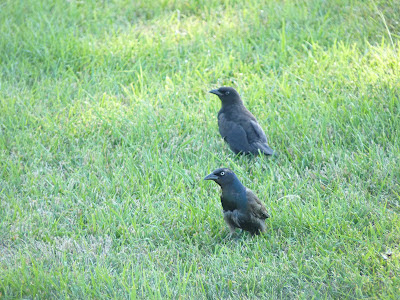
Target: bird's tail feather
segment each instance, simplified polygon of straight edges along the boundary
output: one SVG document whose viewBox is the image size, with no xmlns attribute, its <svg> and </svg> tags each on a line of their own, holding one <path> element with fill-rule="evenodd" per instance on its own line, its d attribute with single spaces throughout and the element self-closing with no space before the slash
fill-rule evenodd
<svg viewBox="0 0 400 300">
<path fill-rule="evenodd" d="M 275 155 L 275 154 L 274 150 L 269 147 L 268 145 L 264 144 L 260 144 L 260 147 L 259 148 L 262 153 L 266 155 Z"/>
</svg>

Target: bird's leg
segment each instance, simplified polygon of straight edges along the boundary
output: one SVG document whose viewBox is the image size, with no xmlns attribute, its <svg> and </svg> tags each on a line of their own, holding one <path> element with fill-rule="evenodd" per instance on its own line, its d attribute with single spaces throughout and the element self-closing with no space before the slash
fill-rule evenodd
<svg viewBox="0 0 400 300">
<path fill-rule="evenodd" d="M 230 233 L 229 234 L 229 238 L 230 238 L 234 237 L 232 236 L 235 235 L 236 231 L 235 233 L 235 228 L 230 226 L 228 226 L 229 228 Z"/>
<path fill-rule="evenodd" d="M 229 237 L 231 238 L 235 233 L 235 229 L 236 227 L 232 219 L 232 217 L 233 213 L 230 211 L 225 211 L 224 214 L 224 219 L 226 223 L 228 226 L 230 232 Z"/>
</svg>

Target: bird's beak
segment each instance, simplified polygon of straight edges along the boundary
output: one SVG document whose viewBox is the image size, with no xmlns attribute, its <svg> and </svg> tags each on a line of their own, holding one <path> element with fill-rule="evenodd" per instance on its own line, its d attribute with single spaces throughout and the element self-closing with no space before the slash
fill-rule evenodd
<svg viewBox="0 0 400 300">
<path fill-rule="evenodd" d="M 221 92 L 220 93 L 218 89 L 215 89 L 211 90 L 208 92 L 214 94 L 218 96 L 222 96 L 223 94 Z"/>
<path fill-rule="evenodd" d="M 203 179 L 206 180 L 217 180 L 218 178 L 218 176 L 217 176 L 212 173 L 208 175 Z"/>
</svg>

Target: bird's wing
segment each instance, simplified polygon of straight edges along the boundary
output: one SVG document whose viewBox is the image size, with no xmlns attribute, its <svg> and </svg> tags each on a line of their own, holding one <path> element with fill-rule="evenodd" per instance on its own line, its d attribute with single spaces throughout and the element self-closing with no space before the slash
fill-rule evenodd
<svg viewBox="0 0 400 300">
<path fill-rule="evenodd" d="M 269 215 L 264 205 L 258 198 L 250 189 L 246 188 L 246 193 L 248 204 L 248 208 L 249 212 L 257 218 L 262 219 L 270 218 L 269 217 Z"/>
<path fill-rule="evenodd" d="M 236 153 L 243 152 L 258 153 L 259 150 L 267 155 L 271 155 L 275 152 L 268 146 L 266 136 L 264 132 L 253 116 L 249 112 L 245 116 L 247 117 L 240 120 L 234 121 L 229 120 L 224 113 L 219 113 L 218 118 L 219 132 L 229 145 L 232 150 Z"/>
<path fill-rule="evenodd" d="M 251 148 L 248 142 L 247 134 L 244 128 L 239 124 L 235 122 L 230 121 L 226 118 L 224 113 L 220 113 L 218 119 L 219 131 L 221 135 L 227 142 L 231 148 L 235 153 L 241 152 L 245 152 L 250 151 Z"/>
<path fill-rule="evenodd" d="M 260 126 L 256 121 L 252 120 L 248 121 L 248 129 L 246 130 L 248 138 L 248 141 L 252 148 L 252 152 L 258 152 L 258 150 L 262 150 L 260 151 L 267 155 L 272 155 L 274 152 L 268 145 L 266 136 L 264 132 Z"/>
<path fill-rule="evenodd" d="M 250 120 L 248 122 L 248 130 L 249 134 L 248 135 L 249 143 L 258 142 L 260 142 L 267 143 L 267 139 L 265 134 L 263 130 L 259 124 L 256 121 Z"/>
</svg>

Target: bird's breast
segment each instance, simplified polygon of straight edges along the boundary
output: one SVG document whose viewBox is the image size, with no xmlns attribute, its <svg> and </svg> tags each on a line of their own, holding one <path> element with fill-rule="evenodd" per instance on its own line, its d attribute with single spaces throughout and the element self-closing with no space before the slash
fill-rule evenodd
<svg viewBox="0 0 400 300">
<path fill-rule="evenodd" d="M 237 209 L 242 209 L 246 207 L 247 200 L 246 195 L 241 192 L 229 191 L 223 193 L 221 197 L 221 202 L 223 209 L 223 210 L 227 210 L 231 211 Z"/>
</svg>

